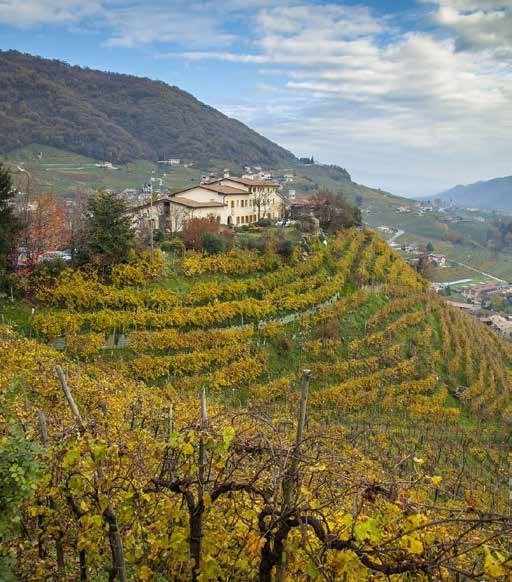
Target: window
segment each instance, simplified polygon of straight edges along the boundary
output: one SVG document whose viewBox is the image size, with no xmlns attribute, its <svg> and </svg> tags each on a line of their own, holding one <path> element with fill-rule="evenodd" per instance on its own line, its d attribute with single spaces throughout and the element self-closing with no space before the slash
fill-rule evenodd
<svg viewBox="0 0 512 582">
<path fill-rule="evenodd" d="M 231 208 L 234 209 L 235 207 L 235 202 L 233 201 L 231 201 Z"/>
<path fill-rule="evenodd" d="M 238 217 L 236 218 L 237 224 L 238 226 L 240 223 L 240 217 Z"/>
</svg>

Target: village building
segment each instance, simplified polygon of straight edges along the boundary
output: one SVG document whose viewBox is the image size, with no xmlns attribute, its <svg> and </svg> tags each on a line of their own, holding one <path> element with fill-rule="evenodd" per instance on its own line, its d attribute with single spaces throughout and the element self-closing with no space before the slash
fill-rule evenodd
<svg viewBox="0 0 512 582">
<path fill-rule="evenodd" d="M 298 220 L 308 216 L 314 215 L 318 210 L 318 206 L 319 204 L 317 200 L 298 198 L 294 198 L 289 201 L 289 214 L 290 218 L 294 220 Z"/>
<path fill-rule="evenodd" d="M 271 181 L 232 177 L 226 172 L 223 178 L 211 180 L 175 193 L 167 197 L 140 206 L 130 210 L 134 217 L 134 225 L 140 230 L 149 226 L 152 221 L 153 228 L 160 228 L 180 233 L 186 221 L 191 219 L 212 217 L 223 225 L 235 227 L 254 223 L 261 219 L 278 220 L 284 216 L 284 201 L 278 190 L 278 184 Z"/>
<path fill-rule="evenodd" d="M 138 232 L 151 229 L 166 229 L 169 217 L 169 201 L 165 198 L 154 201 L 148 201 L 129 208 L 128 213 L 131 215 L 133 228 Z"/>
<path fill-rule="evenodd" d="M 490 327 L 499 333 L 503 335 L 508 337 L 512 336 L 512 322 L 503 317 L 499 315 L 493 315 L 488 318 L 490 322 Z"/>
<path fill-rule="evenodd" d="M 489 294 L 498 290 L 500 286 L 496 283 L 486 283 L 480 285 L 465 287 L 460 290 L 462 295 L 471 301 L 481 301 L 483 297 Z"/>
<path fill-rule="evenodd" d="M 429 261 L 436 265 L 438 267 L 443 268 L 447 266 L 447 260 L 445 255 L 439 254 L 434 254 L 430 253 L 428 257 Z"/>
</svg>

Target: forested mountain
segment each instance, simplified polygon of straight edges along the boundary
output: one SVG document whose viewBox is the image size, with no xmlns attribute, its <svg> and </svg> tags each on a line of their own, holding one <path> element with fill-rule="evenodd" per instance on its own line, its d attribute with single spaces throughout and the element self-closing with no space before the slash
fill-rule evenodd
<svg viewBox="0 0 512 582">
<path fill-rule="evenodd" d="M 174 157 L 198 161 L 219 159 L 239 163 L 257 163 L 274 165 L 296 161 L 294 155 L 241 123 L 202 103 L 186 92 L 161 82 L 143 78 L 82 68 L 13 51 L 0 52 L 0 130 L 3 153 L 33 143 L 45 144 L 100 159 L 122 162 L 138 159 L 153 160 Z"/>
<path fill-rule="evenodd" d="M 441 193 L 433 198 L 440 198 L 447 201 L 452 201 L 458 205 L 488 209 L 505 210 L 512 210 L 512 176 L 508 176 L 485 181 L 481 181 L 467 185 L 458 185 L 453 188 Z"/>
</svg>

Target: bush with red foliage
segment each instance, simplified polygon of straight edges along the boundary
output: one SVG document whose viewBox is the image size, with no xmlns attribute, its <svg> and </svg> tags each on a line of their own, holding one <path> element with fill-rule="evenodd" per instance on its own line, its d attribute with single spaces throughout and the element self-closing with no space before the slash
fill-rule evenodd
<svg viewBox="0 0 512 582">
<path fill-rule="evenodd" d="M 187 248 L 197 250 L 203 250 L 203 236 L 205 233 L 209 233 L 222 236 L 226 238 L 227 246 L 231 246 L 233 237 L 233 232 L 219 223 L 216 218 L 212 216 L 213 217 L 195 218 L 186 221 L 180 234 Z"/>
</svg>

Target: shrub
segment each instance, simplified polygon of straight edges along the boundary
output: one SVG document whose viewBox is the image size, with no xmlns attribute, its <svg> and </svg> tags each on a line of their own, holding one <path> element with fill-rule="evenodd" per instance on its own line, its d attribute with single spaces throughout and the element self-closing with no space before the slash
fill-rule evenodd
<svg viewBox="0 0 512 582">
<path fill-rule="evenodd" d="M 221 226 L 214 217 L 209 217 L 207 218 L 193 218 L 185 222 L 183 229 L 180 235 L 184 242 L 186 247 L 190 249 L 199 250 L 203 249 L 202 242 L 202 238 L 205 233 L 219 234 L 223 230 Z"/>
<path fill-rule="evenodd" d="M 185 251 L 185 244 L 181 239 L 177 238 L 173 238 L 172 240 L 166 241 L 161 244 L 161 251 L 168 252 L 177 255 L 183 255 Z"/>
<path fill-rule="evenodd" d="M 257 222 L 258 226 L 263 227 L 267 227 L 271 226 L 272 223 L 270 219 L 268 218 L 260 218 Z"/>
<path fill-rule="evenodd" d="M 63 258 L 59 257 L 55 257 L 55 258 L 44 260 L 35 266 L 32 272 L 32 277 L 36 279 L 56 279 L 68 266 L 67 262 Z"/>
<path fill-rule="evenodd" d="M 160 250 L 155 249 L 154 251 L 146 250 L 141 252 L 130 261 L 131 264 L 141 269 L 143 276 L 146 281 L 160 276 L 164 273 L 166 265 L 165 256 Z"/>
<path fill-rule="evenodd" d="M 226 239 L 222 235 L 218 235 L 210 232 L 204 232 L 201 238 L 202 246 L 203 250 L 210 254 L 217 254 L 221 253 L 225 251 L 227 247 L 227 243 Z"/>
<path fill-rule="evenodd" d="M 340 327 L 339 322 L 336 318 L 332 318 L 327 320 L 320 323 L 317 328 L 317 333 L 318 337 L 322 339 L 339 340 L 341 336 L 340 331 Z"/>
<path fill-rule="evenodd" d="M 145 283 L 145 278 L 142 269 L 138 266 L 127 264 L 121 264 L 117 265 L 114 265 L 112 269 L 111 276 L 112 282 L 115 287 L 122 287 L 130 285 L 141 285 Z"/>
<path fill-rule="evenodd" d="M 277 253 L 283 258 L 287 260 L 291 259 L 294 253 L 295 245 L 290 239 L 282 239 L 277 243 L 276 248 Z"/>
<path fill-rule="evenodd" d="M 285 335 L 281 335 L 276 338 L 275 342 L 276 348 L 280 354 L 284 354 L 290 352 L 290 351 L 292 347 L 292 342 L 290 338 Z"/>
<path fill-rule="evenodd" d="M 161 229 L 156 229 L 153 234 L 153 239 L 155 243 L 161 243 L 165 241 L 165 234 L 163 230 Z"/>
<path fill-rule="evenodd" d="M 268 247 L 267 241 L 260 237 L 243 236 L 238 239 L 239 246 L 243 249 L 254 251 L 257 251 L 261 253 L 265 253 Z"/>
</svg>

